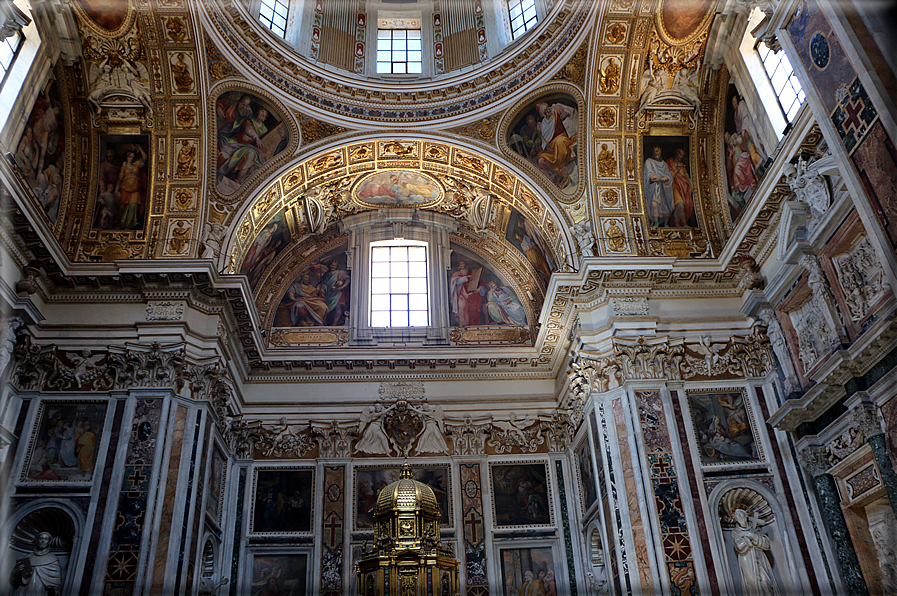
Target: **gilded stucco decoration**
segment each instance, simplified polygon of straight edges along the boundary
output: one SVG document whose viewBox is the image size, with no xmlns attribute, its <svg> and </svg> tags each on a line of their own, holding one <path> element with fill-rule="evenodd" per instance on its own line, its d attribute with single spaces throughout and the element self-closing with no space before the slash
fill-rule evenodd
<svg viewBox="0 0 897 596">
<path fill-rule="evenodd" d="M 189 8 L 179 3 L 129 3 L 127 12 L 117 5 L 112 10 L 104 3 L 85 0 L 71 4 L 82 42 L 83 59 L 79 75 L 84 78 L 75 88 L 75 113 L 72 144 L 82 173 L 71 203 L 80 216 L 66 218 L 71 240 L 65 248 L 74 259 L 107 261 L 124 258 L 190 257 L 196 255 L 202 181 L 201 168 L 206 150 L 201 133 L 203 122 L 201 103 L 205 87 L 203 61 Z"/>
</svg>

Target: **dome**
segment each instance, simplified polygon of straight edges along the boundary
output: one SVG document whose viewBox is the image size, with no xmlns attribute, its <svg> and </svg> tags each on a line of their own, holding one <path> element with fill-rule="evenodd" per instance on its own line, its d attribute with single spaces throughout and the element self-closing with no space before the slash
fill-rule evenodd
<svg viewBox="0 0 897 596">
<path fill-rule="evenodd" d="M 383 488 L 378 498 L 375 516 L 379 517 L 392 511 L 421 511 L 425 514 L 439 518 L 440 514 L 435 494 L 430 487 L 412 478 L 412 469 L 406 461 L 402 466 L 400 479 Z"/>
</svg>

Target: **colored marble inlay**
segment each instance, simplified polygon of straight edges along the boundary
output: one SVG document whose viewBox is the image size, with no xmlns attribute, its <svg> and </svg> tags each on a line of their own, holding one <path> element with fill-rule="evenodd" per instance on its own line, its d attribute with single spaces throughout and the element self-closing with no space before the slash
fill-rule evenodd
<svg viewBox="0 0 897 596">
<path fill-rule="evenodd" d="M 342 579 L 343 571 L 343 550 L 345 531 L 345 521 L 344 517 L 345 503 L 345 482 L 346 466 L 342 465 L 324 466 L 324 493 L 322 523 L 321 587 L 322 593 L 332 596 L 341 595 L 343 591 Z"/>
<path fill-rule="evenodd" d="M 879 120 L 873 127 L 851 157 L 876 213 L 890 240 L 893 248 L 897 248 L 897 174 L 897 149 Z"/>
<path fill-rule="evenodd" d="M 832 114 L 831 119 L 848 152 L 851 153 L 866 134 L 877 117 L 877 113 L 865 89 L 857 78 L 847 87 L 840 88 L 837 93 L 839 104 Z"/>
<path fill-rule="evenodd" d="M 642 416 L 641 425 L 647 457 L 649 464 L 655 503 L 657 510 L 661 542 L 671 585 L 671 593 L 676 596 L 688 594 L 694 596 L 699 594 L 690 539 L 673 457 L 671 441 L 662 399 L 659 391 L 638 391 L 635 395 Z"/>
<path fill-rule="evenodd" d="M 568 574 L 570 585 L 570 596 L 578 596 L 575 572 L 573 547 L 568 514 L 568 507 L 562 462 L 559 460 L 555 462 L 561 503 L 561 509 L 565 551 L 568 568 Z"/>
<path fill-rule="evenodd" d="M 233 554 L 231 561 L 231 571 L 229 596 L 237 596 L 239 584 L 237 580 L 239 575 L 241 562 L 240 557 L 243 526 L 243 513 L 244 509 L 242 505 L 245 498 L 247 475 L 247 468 L 241 467 L 239 473 L 237 503 L 235 524 Z"/>
<path fill-rule="evenodd" d="M 104 593 L 132 592 L 136 587 L 135 582 L 139 561 L 149 495 L 149 480 L 152 474 L 158 434 L 163 407 L 163 399 L 137 399 L 136 406 L 120 492 L 104 581 Z"/>
<path fill-rule="evenodd" d="M 460 485 L 463 537 L 464 542 L 467 591 L 467 596 L 480 596 L 488 593 L 488 581 L 485 564 L 486 559 L 485 550 L 485 526 L 483 512 L 481 468 L 479 463 L 460 463 Z"/>
<path fill-rule="evenodd" d="M 624 418 L 622 400 L 616 398 L 613 403 L 614 422 L 620 447 L 619 452 L 621 471 L 627 502 L 627 506 L 630 513 L 630 523 L 632 531 L 639 578 L 643 594 L 650 594 L 654 592 L 653 580 L 651 576 L 650 565 L 648 557 L 644 525 L 641 515 L 632 461 L 628 445 L 628 434 Z M 610 471 L 610 453 L 608 449 L 608 466 Z M 626 570 L 627 587 L 629 581 L 628 570 Z M 622 541 L 622 527 L 619 532 Z"/>
<path fill-rule="evenodd" d="M 159 515 L 161 519 L 159 534 L 159 542 L 160 547 L 157 551 L 152 575 L 153 581 L 153 591 L 163 592 L 164 587 L 169 541 L 171 540 L 172 526 L 175 510 L 184 506 L 177 500 L 177 482 L 182 454 L 184 437 L 186 426 L 187 408 L 178 407 L 175 417 L 174 427 L 170 436 L 171 446 L 168 471 L 165 483 L 165 495 Z"/>
<path fill-rule="evenodd" d="M 831 538 L 834 544 L 843 582 L 848 594 L 860 596 L 868 595 L 868 591 L 864 580 L 855 549 L 850 536 L 841 508 L 837 489 L 834 479 L 829 474 L 823 474 L 814 478 L 815 487 Z"/>
</svg>

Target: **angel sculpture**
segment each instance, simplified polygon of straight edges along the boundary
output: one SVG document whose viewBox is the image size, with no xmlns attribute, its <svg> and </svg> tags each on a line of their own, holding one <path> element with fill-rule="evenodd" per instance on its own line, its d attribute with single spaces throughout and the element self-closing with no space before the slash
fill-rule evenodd
<svg viewBox="0 0 897 596">
<path fill-rule="evenodd" d="M 508 433 L 508 435 L 516 437 L 520 445 L 526 445 L 527 441 L 525 431 L 535 420 L 535 416 L 528 416 L 519 420 L 514 412 L 510 412 L 508 421 L 498 420 L 493 420 L 492 425 Z"/>
<path fill-rule="evenodd" d="M 712 338 L 708 335 L 706 336 L 700 336 L 698 344 L 690 344 L 689 347 L 704 356 L 708 372 L 721 361 L 720 352 L 726 348 L 726 343 L 712 343 Z"/>
<path fill-rule="evenodd" d="M 199 596 L 214 596 L 222 586 L 228 584 L 229 580 L 227 577 L 223 577 L 217 582 L 213 582 L 212 578 L 203 577 L 200 582 L 199 588 L 198 592 Z"/>
<path fill-rule="evenodd" d="M 392 450 L 389 439 L 383 428 L 383 416 L 396 406 L 392 405 L 384 410 L 381 405 L 377 404 L 373 407 L 369 407 L 364 410 L 360 417 L 359 431 L 365 427 L 361 438 L 356 445 L 356 451 L 377 455 L 391 455 Z"/>
<path fill-rule="evenodd" d="M 641 94 L 638 111 L 636 113 L 636 117 L 640 116 L 654 100 L 661 91 L 661 83 L 658 79 L 658 76 L 653 69 L 653 65 L 649 64 L 648 68 L 643 72 L 640 84 Z"/>
<path fill-rule="evenodd" d="M 88 101 L 99 115 L 102 111 L 101 102 L 112 95 L 123 95 L 131 97 L 143 105 L 147 112 L 152 114 L 152 101 L 149 89 L 149 75 L 145 66 L 140 63 L 133 64 L 126 60 L 122 60 L 121 65 L 114 68 L 110 63 L 110 59 L 106 58 L 99 64 L 91 64 L 89 79 L 91 90 L 88 96 Z"/>
<path fill-rule="evenodd" d="M 78 389 L 81 389 L 83 384 L 88 382 L 97 376 L 98 370 L 98 363 L 106 356 L 102 352 L 90 357 L 90 350 L 83 349 L 80 356 L 73 353 L 68 354 L 69 359 L 74 365 L 70 368 L 66 368 L 62 369 L 62 375 L 70 381 L 74 381 Z"/>
<path fill-rule="evenodd" d="M 203 248 L 201 258 L 217 258 L 221 251 L 225 229 L 223 225 L 217 222 L 210 222 L 206 224 L 206 229 L 201 241 Z"/>
</svg>

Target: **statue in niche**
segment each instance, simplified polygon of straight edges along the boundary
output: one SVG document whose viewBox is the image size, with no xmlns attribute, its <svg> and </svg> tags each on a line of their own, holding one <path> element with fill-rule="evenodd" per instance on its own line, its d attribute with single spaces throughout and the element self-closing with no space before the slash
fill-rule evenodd
<svg viewBox="0 0 897 596">
<path fill-rule="evenodd" d="M 47 532 L 40 532 L 35 539 L 35 549 L 31 554 L 17 561 L 10 576 L 10 583 L 14 596 L 60 596 L 63 577 L 60 563 L 57 556 L 49 551 L 53 536 Z"/>
<path fill-rule="evenodd" d="M 778 591 L 767 552 L 770 552 L 770 540 L 759 528 L 771 522 L 771 518 L 760 524 L 758 513 L 749 518 L 749 511 L 743 507 L 738 507 L 732 511 L 731 515 L 736 524 L 732 532 L 732 537 L 742 577 L 743 595 L 748 596 L 778 596 Z"/>
</svg>

